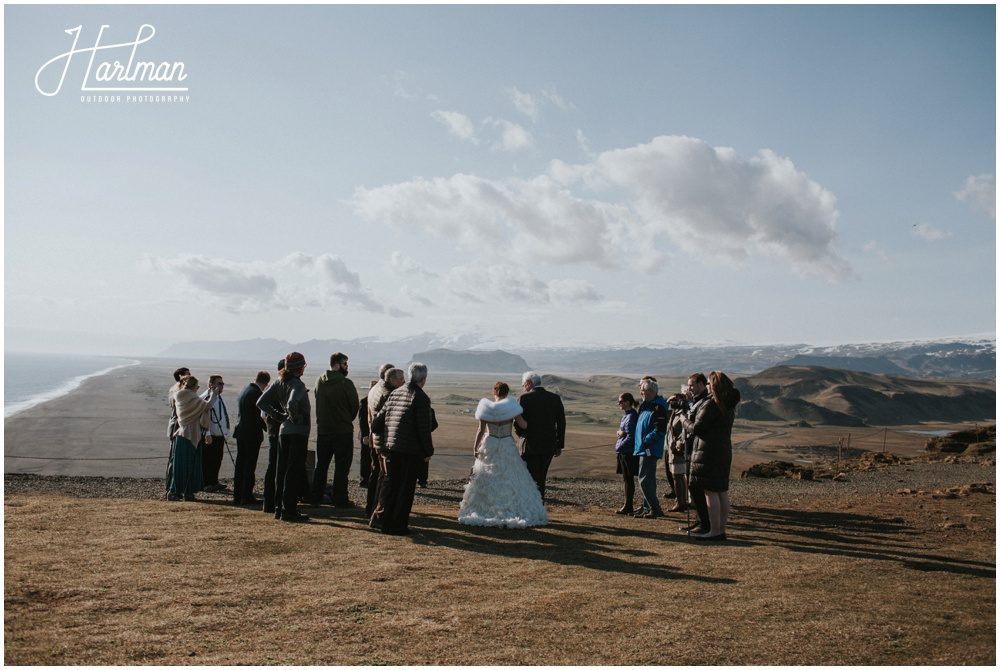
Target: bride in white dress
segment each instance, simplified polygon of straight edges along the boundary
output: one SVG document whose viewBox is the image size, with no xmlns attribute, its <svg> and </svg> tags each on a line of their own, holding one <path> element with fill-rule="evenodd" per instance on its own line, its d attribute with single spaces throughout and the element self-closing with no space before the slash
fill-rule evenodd
<svg viewBox="0 0 1000 670">
<path fill-rule="evenodd" d="M 473 448 L 476 458 L 470 480 L 465 489 L 458 516 L 460 524 L 520 528 L 548 524 L 548 517 L 538 489 L 520 455 L 512 435 L 512 426 L 515 421 L 521 429 L 527 425 L 521 415 L 521 405 L 514 399 L 508 397 L 509 386 L 499 381 L 494 388 L 494 402 L 485 398 L 480 401 L 475 416 L 480 421 Z"/>
</svg>

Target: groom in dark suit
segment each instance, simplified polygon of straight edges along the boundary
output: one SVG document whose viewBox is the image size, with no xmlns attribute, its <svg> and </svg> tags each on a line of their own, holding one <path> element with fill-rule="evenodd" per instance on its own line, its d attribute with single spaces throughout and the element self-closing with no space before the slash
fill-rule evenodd
<svg viewBox="0 0 1000 670">
<path fill-rule="evenodd" d="M 522 378 L 522 387 L 524 391 L 519 400 L 523 410 L 523 417 L 528 426 L 524 429 L 515 427 L 515 431 L 521 439 L 520 451 L 523 459 L 544 501 L 547 472 L 553 457 L 560 455 L 564 447 L 566 421 L 564 409 L 561 399 L 558 395 L 543 388 L 541 378 L 536 372 L 525 372 Z"/>
<path fill-rule="evenodd" d="M 238 420 L 233 434 L 237 444 L 233 490 L 233 505 L 255 505 L 258 501 L 253 495 L 256 469 L 264 434 L 267 427 L 256 404 L 264 389 L 270 381 L 270 374 L 266 371 L 260 371 L 253 382 L 249 383 L 240 393 L 237 400 L 238 408 Z"/>
</svg>

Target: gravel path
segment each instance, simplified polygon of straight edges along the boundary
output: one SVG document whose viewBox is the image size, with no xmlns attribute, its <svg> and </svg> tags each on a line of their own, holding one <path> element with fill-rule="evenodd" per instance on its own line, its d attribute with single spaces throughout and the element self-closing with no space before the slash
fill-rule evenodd
<svg viewBox="0 0 1000 670">
<path fill-rule="evenodd" d="M 891 495 L 902 489 L 934 491 L 981 482 L 995 484 L 995 463 L 912 462 L 870 470 L 849 472 L 846 480 L 837 482 L 829 480 L 803 481 L 788 479 L 733 479 L 730 490 L 733 505 L 772 503 L 805 497 L 817 499 L 851 496 Z M 42 494 L 89 498 L 160 499 L 164 498 L 164 480 L 155 478 L 45 476 L 25 474 L 4 474 L 4 494 Z M 618 480 L 572 479 L 550 478 L 547 483 L 547 504 L 554 506 L 618 506 L 622 500 L 622 483 Z M 458 507 L 466 480 L 432 480 L 426 489 L 417 489 L 415 503 Z M 352 482 L 349 495 L 356 501 L 364 500 L 365 491 Z M 231 494 L 203 493 L 198 496 L 208 500 L 227 500 Z"/>
</svg>

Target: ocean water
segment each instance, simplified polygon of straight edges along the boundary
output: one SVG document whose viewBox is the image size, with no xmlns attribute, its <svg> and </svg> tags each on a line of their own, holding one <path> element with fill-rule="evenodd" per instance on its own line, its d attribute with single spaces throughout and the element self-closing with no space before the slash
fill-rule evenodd
<svg viewBox="0 0 1000 670">
<path fill-rule="evenodd" d="M 101 375 L 121 367 L 138 364 L 137 360 L 119 357 L 5 352 L 4 385 L 4 414 L 5 418 L 36 405 L 69 393 L 90 377 Z"/>
</svg>

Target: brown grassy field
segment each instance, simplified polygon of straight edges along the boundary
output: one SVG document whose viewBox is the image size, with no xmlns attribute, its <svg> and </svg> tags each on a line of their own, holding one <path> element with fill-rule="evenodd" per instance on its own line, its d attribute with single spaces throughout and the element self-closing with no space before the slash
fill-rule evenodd
<svg viewBox="0 0 1000 670">
<path fill-rule="evenodd" d="M 259 512 L 212 502 L 188 504 L 128 499 L 84 499 L 26 493 L 5 496 L 5 664 L 391 665 L 702 665 L 725 664 L 942 665 L 995 663 L 995 494 L 846 496 L 735 504 L 728 543 L 695 542 L 676 532 L 681 516 L 649 521 L 614 516 L 607 508 L 568 504 L 550 505 L 551 526 L 525 531 L 468 528 L 455 523 L 455 490 L 440 491 L 441 503 L 416 506 L 411 537 L 387 537 L 367 529 L 360 511 L 322 509 L 304 526 L 277 522 Z"/>
<path fill-rule="evenodd" d="M 620 494 L 614 484 L 600 506 L 564 500 L 550 506 L 552 525 L 527 531 L 466 528 L 454 521 L 461 488 L 443 481 L 461 479 L 472 465 L 473 409 L 497 379 L 483 375 L 433 375 L 427 385 L 440 421 L 428 492 L 414 509 L 415 536 L 391 539 L 369 530 L 357 510 L 320 509 L 306 526 L 285 524 L 214 498 L 198 504 L 169 504 L 152 499 L 84 498 L 28 492 L 4 493 L 5 663 L 9 664 L 298 665 L 446 664 L 450 665 L 975 664 L 995 664 L 995 495 L 859 494 L 851 485 L 808 488 L 819 496 L 735 497 L 729 541 L 721 545 L 691 541 L 676 531 L 682 517 L 640 521 L 609 513 Z M 163 476 L 166 368 L 145 364 L 90 380 L 77 392 L 5 420 L 6 472 L 108 476 Z M 558 380 L 569 416 L 567 449 L 549 470 L 552 478 L 614 479 L 613 440 L 619 417 L 615 401 L 620 390 L 634 390 L 637 379 L 605 376 Z M 848 429 L 739 422 L 734 433 L 734 477 L 756 461 L 831 458 Z M 920 451 L 926 438 L 896 428 L 852 434 L 852 446 L 910 456 Z M 253 370 L 225 369 L 234 396 Z M 660 376 L 661 386 L 670 391 L 683 379 Z M 231 478 L 232 466 L 226 459 L 221 475 Z M 917 431 L 954 427 L 917 425 Z M 519 375 L 504 378 L 516 390 Z"/>
</svg>

